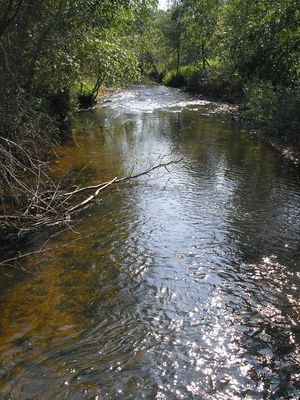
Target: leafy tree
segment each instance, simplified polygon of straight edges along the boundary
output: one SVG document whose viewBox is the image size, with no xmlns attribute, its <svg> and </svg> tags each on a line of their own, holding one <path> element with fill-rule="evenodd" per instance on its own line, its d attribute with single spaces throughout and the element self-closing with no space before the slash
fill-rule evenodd
<svg viewBox="0 0 300 400">
<path fill-rule="evenodd" d="M 75 105 L 74 94 L 87 78 L 92 82 L 90 97 L 92 103 L 101 84 L 120 85 L 137 76 L 137 58 L 128 39 L 129 33 L 143 23 L 143 18 L 155 4 L 156 0 L 44 0 L 36 1 L 14 0 L 0 0 L 0 190 L 14 200 L 14 206 L 20 210 L 23 216 L 24 211 L 29 212 L 31 206 L 40 195 L 40 191 L 45 189 L 50 181 L 44 174 L 44 165 L 40 160 L 48 151 L 54 137 L 69 129 L 69 118 Z M 26 181 L 21 176 L 25 169 L 28 174 Z"/>
<path fill-rule="evenodd" d="M 223 41 L 225 57 L 229 58 L 237 70 L 246 78 L 250 78 L 257 77 L 261 79 L 270 80 L 275 84 L 290 84 L 297 79 L 297 70 L 299 66 L 300 34 L 300 15 L 299 0 L 259 0 L 255 1 L 247 0 L 228 0 L 225 8 L 223 24 Z"/>
<path fill-rule="evenodd" d="M 187 54 L 187 59 L 189 63 L 197 62 L 200 58 L 203 68 L 209 65 L 209 59 L 213 56 L 214 42 L 214 35 L 220 15 L 220 11 L 223 4 L 223 0 L 181 0 L 181 4 L 183 17 L 183 22 L 185 26 Z"/>
<path fill-rule="evenodd" d="M 26 97 L 32 107 L 36 110 L 50 111 L 55 113 L 59 107 L 67 111 L 67 107 L 62 105 L 62 97 L 69 103 L 71 89 L 83 80 L 88 73 L 98 87 L 99 83 L 121 84 L 136 74 L 136 62 L 125 40 L 130 28 L 136 26 L 136 20 L 142 21 L 142 15 L 156 3 L 152 0 L 133 0 L 129 2 L 125 0 L 78 0 L 74 1 L 66 0 L 42 0 L 38 2 L 27 2 L 23 0 L 0 0 L 0 52 L 2 56 L 0 60 L 0 79 L 4 112 L 8 120 L 10 106 L 6 107 L 12 97 L 16 100 L 22 95 Z M 16 107 L 13 114 L 18 114 Z M 65 118 L 66 114 L 60 117 Z"/>
<path fill-rule="evenodd" d="M 101 33 L 97 29 L 89 33 L 89 38 L 81 47 L 79 51 L 80 63 L 80 85 L 81 89 L 79 93 L 83 98 L 84 80 L 93 81 L 92 86 L 90 91 L 85 98 L 91 104 L 95 104 L 100 87 L 104 84 L 115 87 L 120 86 L 129 81 L 135 80 L 139 79 L 138 60 L 132 49 L 125 47 L 124 43 L 112 32 Z"/>
<path fill-rule="evenodd" d="M 166 16 L 164 25 L 162 28 L 166 43 L 166 46 L 175 54 L 176 62 L 175 61 L 176 74 L 178 75 L 182 59 L 182 55 L 184 46 L 185 31 L 186 27 L 183 21 L 183 10 L 180 2 L 177 1 L 173 3 L 171 8 L 166 12 Z"/>
<path fill-rule="evenodd" d="M 164 11 L 154 9 L 147 17 L 144 23 L 137 32 L 133 40 L 133 45 L 135 45 L 138 50 L 139 63 L 143 74 L 147 74 L 156 80 L 160 81 L 162 73 L 166 68 L 166 52 L 167 50 L 165 40 L 163 33 L 163 27 L 165 26 L 166 14 Z"/>
</svg>

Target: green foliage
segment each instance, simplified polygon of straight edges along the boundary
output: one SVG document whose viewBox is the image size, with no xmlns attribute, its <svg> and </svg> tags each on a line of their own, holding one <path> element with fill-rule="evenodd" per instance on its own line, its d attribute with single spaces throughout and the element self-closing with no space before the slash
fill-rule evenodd
<svg viewBox="0 0 300 400">
<path fill-rule="evenodd" d="M 187 89 L 192 92 L 201 93 L 209 97 L 228 101 L 235 102 L 241 101 L 243 94 L 243 85 L 242 81 L 238 75 L 233 75 L 229 69 L 222 67 L 209 67 L 211 68 L 202 69 L 195 72 L 190 75 L 187 81 Z"/>
<path fill-rule="evenodd" d="M 244 113 L 246 117 L 256 122 L 257 127 L 264 127 L 272 120 L 272 116 L 277 108 L 276 105 L 278 98 L 273 85 L 269 82 L 257 81 L 245 87 L 245 98 Z"/>
<path fill-rule="evenodd" d="M 184 37 L 186 28 L 182 18 L 182 13 L 183 11 L 181 5 L 178 3 L 174 3 L 174 4 L 170 11 L 166 11 L 166 16 L 162 30 L 167 49 L 171 52 L 171 56 L 175 61 L 172 63 L 174 68 L 176 69 L 176 73 L 178 74 L 182 59 L 182 55 L 184 46 Z"/>
<path fill-rule="evenodd" d="M 178 1 L 174 1 L 171 8 L 165 14 L 165 18 L 162 18 L 163 23 L 160 28 L 163 34 L 163 46 L 165 47 L 167 56 L 167 64 L 171 69 L 175 69 L 178 75 L 179 69 L 182 65 L 198 64 L 205 68 L 209 65 L 209 59 L 213 57 L 216 47 L 216 38 L 215 33 L 220 15 L 220 11 L 223 1 L 221 0 L 182 0 Z"/>
<path fill-rule="evenodd" d="M 139 27 L 139 28 L 135 35 L 131 35 L 133 42 L 133 46 L 137 49 L 139 61 L 139 65 L 143 75 L 147 75 L 154 80 L 160 82 L 163 76 L 163 72 L 166 68 L 165 62 L 166 46 L 164 40 L 163 29 L 166 19 L 166 13 L 159 10 L 152 10 L 145 20 L 143 26 Z"/>
<path fill-rule="evenodd" d="M 244 112 L 247 118 L 255 122 L 256 126 L 270 133 L 284 137 L 299 138 L 300 125 L 299 118 L 300 54 L 300 13 L 299 0 L 191 0 L 178 0 L 172 2 L 172 7 L 160 19 L 165 22 L 161 27 L 163 38 L 160 47 L 164 49 L 166 56 L 165 67 L 167 72 L 162 83 L 170 86 L 183 87 L 189 91 L 206 95 L 212 97 L 237 102 L 245 101 Z"/>
<path fill-rule="evenodd" d="M 2 102 L 0 113 L 1 119 L 6 121 L 1 130 L 3 135 L 22 136 L 21 132 L 30 119 L 32 114 L 48 115 L 54 125 L 61 126 L 61 122 L 68 118 L 75 104 L 74 97 L 75 89 L 83 90 L 84 82 L 94 80 L 89 94 L 94 102 L 101 84 L 116 86 L 124 85 L 128 80 L 138 79 L 138 62 L 136 52 L 130 45 L 128 38 L 130 32 L 137 28 L 137 20 L 142 24 L 145 17 L 155 4 L 155 0 L 112 0 L 78 0 L 74 1 L 64 0 L 42 0 L 38 2 L 28 2 L 21 0 L 0 0 L 0 91 Z M 17 101 L 26 97 L 27 111 Z M 38 137 L 41 132 L 35 127 L 32 131 L 36 130 Z M 12 97 L 15 101 L 11 105 Z M 56 131 L 49 128 L 49 132 Z M 19 121 L 18 125 L 13 121 Z"/>
<path fill-rule="evenodd" d="M 190 74 L 190 70 L 191 66 L 184 66 L 179 68 L 178 72 L 174 69 L 171 70 L 166 73 L 163 78 L 162 83 L 167 86 L 172 87 L 181 88 L 185 87 L 187 82 L 187 78 Z"/>
<path fill-rule="evenodd" d="M 182 68 L 179 68 L 179 71 L 173 70 L 169 71 L 164 77 L 163 80 L 163 84 L 170 87 L 181 88 L 185 86 L 186 85 L 186 81 L 184 76 L 182 72 Z"/>
<path fill-rule="evenodd" d="M 258 78 L 264 80 L 269 80 L 276 84 L 288 85 L 297 80 L 297 69 L 299 65 L 300 33 L 300 9 L 298 0 L 261 0 L 257 1 L 247 0 L 229 0 L 226 4 L 224 10 L 224 15 L 222 23 L 222 43 L 224 55 L 231 61 L 240 74 L 246 78 Z"/>
<path fill-rule="evenodd" d="M 194 63 L 200 60 L 203 67 L 209 66 L 208 60 L 214 56 L 216 45 L 215 35 L 218 22 L 220 18 L 220 11 L 223 4 L 223 0 L 181 0 L 180 2 L 182 9 L 182 22 L 185 27 L 185 62 L 187 63 L 191 62 Z"/>
<path fill-rule="evenodd" d="M 267 81 L 257 81 L 245 87 L 244 115 L 255 124 L 254 125 L 270 135 L 279 136 L 285 139 L 289 138 L 296 142 L 300 143 L 299 130 L 300 132 L 300 87 L 287 88 L 280 86 L 275 86 Z"/>
<path fill-rule="evenodd" d="M 87 87 L 84 88 L 84 81 L 94 79 L 94 84 L 91 90 L 87 95 L 90 99 L 91 106 L 96 101 L 99 89 L 104 84 L 114 87 L 118 87 L 130 81 L 134 81 L 139 79 L 138 60 L 134 52 L 131 48 L 126 48 L 124 43 L 122 43 L 122 38 L 117 37 L 115 32 L 100 32 L 94 29 L 90 34 L 88 40 L 82 44 L 79 50 L 80 63 L 81 90 L 78 95 L 83 96 L 82 90 L 87 90 Z"/>
<path fill-rule="evenodd" d="M 240 101 L 243 96 L 243 82 L 237 74 L 233 77 L 232 71 L 227 68 L 219 66 L 215 66 L 208 68 L 199 68 L 199 66 L 194 66 L 190 65 L 188 66 L 180 67 L 178 75 L 174 69 L 170 71 L 164 76 L 163 83 L 167 86 L 175 87 L 179 88 L 183 87 L 187 90 L 193 93 L 200 93 L 211 98 L 221 99 L 233 102 Z"/>
</svg>

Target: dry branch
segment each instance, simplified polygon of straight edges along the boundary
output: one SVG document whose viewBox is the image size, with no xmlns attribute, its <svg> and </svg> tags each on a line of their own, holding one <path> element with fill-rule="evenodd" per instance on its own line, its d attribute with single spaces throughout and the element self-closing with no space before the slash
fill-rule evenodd
<svg viewBox="0 0 300 400">
<path fill-rule="evenodd" d="M 55 186 L 51 180 L 51 188 L 46 188 L 38 182 L 34 190 L 28 189 L 28 194 L 34 196 L 29 199 L 30 208 L 28 205 L 24 212 L 16 211 L 13 213 L 0 215 L 0 228 L 13 229 L 18 232 L 31 231 L 46 226 L 52 226 L 56 224 L 65 224 L 67 228 L 62 231 L 58 232 L 50 237 L 72 228 L 69 224 L 71 214 L 80 211 L 87 206 L 94 200 L 106 189 L 113 185 L 120 184 L 147 175 L 160 168 L 166 168 L 171 165 L 181 162 L 182 158 L 180 159 L 162 162 L 150 167 L 142 172 L 121 178 L 114 177 L 112 180 L 95 185 L 83 187 L 66 193 L 62 188 L 60 183 Z M 38 250 L 27 253 L 20 254 L 14 257 L 0 261 L 0 267 L 3 273 L 7 272 L 8 267 L 23 270 L 23 261 L 35 255 L 47 253 L 56 248 L 56 246 L 52 247 L 46 246 L 50 239 L 48 239 Z M 85 199 L 78 202 L 78 197 L 82 194 L 93 190 L 94 192 Z M 82 239 L 80 235 L 75 240 Z"/>
<path fill-rule="evenodd" d="M 30 159 L 30 166 L 34 171 L 34 186 L 27 183 L 23 183 L 23 180 L 18 178 L 18 174 L 13 171 L 9 171 L 9 182 L 16 193 L 22 193 L 23 197 L 28 198 L 23 210 L 21 206 L 9 212 L 3 206 L 3 213 L 0 217 L 0 228 L 3 228 L 20 232 L 27 232 L 45 226 L 49 226 L 63 223 L 68 225 L 72 214 L 81 210 L 87 206 L 98 197 L 101 192 L 113 185 L 120 184 L 136 179 L 142 176 L 147 175 L 160 168 L 164 168 L 168 171 L 168 166 L 181 162 L 182 158 L 179 159 L 158 163 L 139 173 L 120 178 L 115 177 L 109 181 L 76 189 L 72 191 L 67 191 L 63 189 L 61 183 L 54 184 L 41 169 L 40 165 L 36 165 L 37 160 Z M 95 191 L 84 199 L 80 199 L 81 195 L 91 191 Z M 18 164 L 13 161 L 16 168 L 20 168 Z M 24 149 L 25 158 L 28 156 Z M 21 162 L 21 168 L 25 166 Z M 1 145 L 0 147 L 0 156 L 1 154 Z"/>
<path fill-rule="evenodd" d="M 107 184 L 101 186 L 96 190 L 94 194 L 93 194 L 83 201 L 67 210 L 67 212 L 65 213 L 69 214 L 74 213 L 72 212 L 77 211 L 85 206 L 97 197 L 101 191 L 105 189 L 109 186 L 116 182 L 117 178 L 117 176 L 110 181 L 106 183 Z"/>
<path fill-rule="evenodd" d="M 65 194 L 69 196 L 73 196 L 93 189 L 97 189 L 94 194 L 90 196 L 83 201 L 67 210 L 67 214 L 70 214 L 84 207 L 97 197 L 101 191 L 114 184 L 122 183 L 142 176 L 147 175 L 156 169 L 164 167 L 168 171 L 167 166 L 181 162 L 183 158 L 180 159 L 158 164 L 158 165 L 153 166 L 143 172 L 118 179 L 117 176 L 110 181 L 96 185 L 83 187 L 75 190 L 75 191 Z"/>
</svg>

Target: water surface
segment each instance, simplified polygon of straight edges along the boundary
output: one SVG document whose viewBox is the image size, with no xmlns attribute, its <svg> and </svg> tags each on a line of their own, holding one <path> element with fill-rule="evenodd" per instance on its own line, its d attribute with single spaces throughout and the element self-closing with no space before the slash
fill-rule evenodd
<svg viewBox="0 0 300 400">
<path fill-rule="evenodd" d="M 74 141 L 63 148 L 60 162 L 53 167 L 53 174 L 62 175 L 67 169 L 76 171 L 82 185 L 140 172 L 157 163 L 183 158 L 182 162 L 156 171 L 124 186 L 108 190 L 102 198 L 78 216 L 79 221 L 74 228 L 81 236 L 69 230 L 49 241 L 52 251 L 33 257 L 25 266 L 30 272 L 3 281 L 1 289 L 0 342 L 0 399 L 135 399 L 159 400 L 192 399 L 298 399 L 300 391 L 300 291 L 300 180 L 297 168 L 283 160 L 274 150 L 254 140 L 227 114 L 224 106 L 194 98 L 179 91 L 158 86 L 137 86 L 115 93 L 110 100 L 92 112 L 79 115 L 74 127 Z M 41 244 L 50 232 L 42 232 L 28 245 L 30 249 Z"/>
</svg>

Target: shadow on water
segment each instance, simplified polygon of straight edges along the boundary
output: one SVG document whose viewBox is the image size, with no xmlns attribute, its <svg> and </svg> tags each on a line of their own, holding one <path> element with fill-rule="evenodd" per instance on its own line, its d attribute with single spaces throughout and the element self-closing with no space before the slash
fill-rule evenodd
<svg viewBox="0 0 300 400">
<path fill-rule="evenodd" d="M 113 94 L 111 101 L 90 113 L 79 115 L 74 128 L 74 143 L 62 149 L 61 160 L 52 170 L 58 176 L 68 169 L 81 170 L 81 185 L 143 170 L 166 154 L 171 158 L 185 157 L 183 162 L 141 178 L 128 186 L 109 191 L 102 199 L 83 213 L 76 226 L 81 238 L 69 231 L 49 241 L 50 253 L 34 255 L 26 266 L 32 273 L 19 276 L 2 285 L 0 297 L 2 308 L 0 318 L 0 399 L 148 399 L 164 400 L 187 399 L 297 399 L 300 392 L 300 331 L 299 327 L 300 241 L 300 182 L 298 170 L 284 161 L 273 150 L 252 140 L 227 113 L 217 112 L 221 105 L 193 98 L 178 91 L 157 86 L 138 86 Z M 49 233 L 32 238 L 32 245 L 41 243 Z"/>
</svg>

